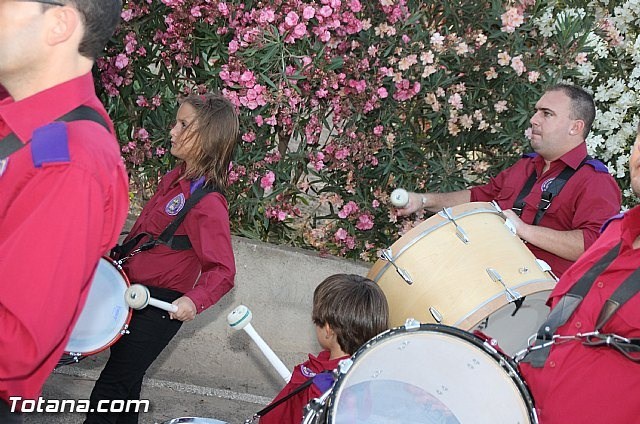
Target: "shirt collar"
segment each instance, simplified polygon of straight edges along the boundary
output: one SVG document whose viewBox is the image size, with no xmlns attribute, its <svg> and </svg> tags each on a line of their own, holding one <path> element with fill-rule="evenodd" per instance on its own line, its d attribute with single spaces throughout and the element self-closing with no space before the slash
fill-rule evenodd
<svg viewBox="0 0 640 424">
<path fill-rule="evenodd" d="M 587 155 L 586 143 L 583 142 L 559 158 L 558 160 L 564 163 L 574 169 L 578 168 Z"/>
<path fill-rule="evenodd" d="M 21 141 L 25 142 L 30 139 L 34 130 L 53 121 L 74 109 L 78 106 L 85 103 L 95 95 L 92 73 L 88 73 L 84 75 L 47 89 L 17 102 L 10 98 L 4 99 L 0 104 L 0 118 Z"/>
<path fill-rule="evenodd" d="M 632 245 L 635 240 L 640 234 L 640 205 L 629 210 L 624 214 L 622 224 L 622 239 L 625 245 Z"/>
</svg>

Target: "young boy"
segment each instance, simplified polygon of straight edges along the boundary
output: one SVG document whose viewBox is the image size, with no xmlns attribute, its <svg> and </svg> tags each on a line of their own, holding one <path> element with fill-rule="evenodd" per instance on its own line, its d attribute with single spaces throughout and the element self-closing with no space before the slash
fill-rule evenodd
<svg viewBox="0 0 640 424">
<path fill-rule="evenodd" d="M 379 286 L 369 279 L 354 274 L 336 274 L 327 278 L 315 288 L 313 299 L 312 319 L 316 327 L 316 334 L 318 342 L 323 349 L 317 356 L 310 354 L 307 361 L 295 367 L 290 381 L 272 401 L 272 405 L 291 393 L 310 379 L 314 379 L 312 384 L 264 414 L 260 419 L 260 424 L 297 424 L 302 421 L 304 408 L 311 400 L 318 397 L 332 386 L 332 378 L 313 378 L 324 371 L 333 371 L 340 361 L 349 357 L 371 338 L 388 329 L 388 307 L 386 298 Z"/>
</svg>

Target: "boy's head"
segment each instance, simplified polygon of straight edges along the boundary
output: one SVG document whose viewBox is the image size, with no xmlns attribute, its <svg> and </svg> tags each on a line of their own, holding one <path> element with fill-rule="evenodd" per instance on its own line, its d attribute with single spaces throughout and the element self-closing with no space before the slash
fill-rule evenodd
<svg viewBox="0 0 640 424">
<path fill-rule="evenodd" d="M 342 351 L 350 355 L 371 338 L 388 329 L 388 305 L 385 295 L 377 284 L 366 278 L 352 274 L 336 274 L 327 278 L 315 288 L 313 299 L 312 321 L 320 328 L 327 324 L 335 333 Z"/>
</svg>

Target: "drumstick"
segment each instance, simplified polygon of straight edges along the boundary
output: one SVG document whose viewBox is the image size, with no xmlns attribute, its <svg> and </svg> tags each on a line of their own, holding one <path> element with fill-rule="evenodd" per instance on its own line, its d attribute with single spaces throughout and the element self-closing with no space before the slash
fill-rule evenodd
<svg viewBox="0 0 640 424">
<path fill-rule="evenodd" d="M 245 305 L 240 305 L 228 315 L 227 320 L 230 326 L 237 330 L 243 329 L 254 341 L 271 364 L 285 381 L 287 384 L 291 377 L 291 373 L 285 365 L 254 329 L 250 322 L 252 318 L 252 313 Z"/>
<path fill-rule="evenodd" d="M 398 189 L 393 190 L 390 196 L 390 200 L 393 205 L 398 208 L 402 208 L 406 207 L 409 202 L 409 196 L 407 190 L 400 188 L 396 188 Z"/>
<path fill-rule="evenodd" d="M 125 301 L 129 307 L 138 310 L 142 309 L 150 305 L 169 312 L 177 312 L 178 308 L 176 305 L 151 297 L 148 288 L 140 284 L 132 284 L 125 292 Z"/>
</svg>

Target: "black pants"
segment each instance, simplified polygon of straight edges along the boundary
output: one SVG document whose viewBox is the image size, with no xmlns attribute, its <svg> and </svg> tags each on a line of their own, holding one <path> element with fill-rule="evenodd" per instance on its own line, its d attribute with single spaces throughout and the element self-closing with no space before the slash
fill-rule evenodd
<svg viewBox="0 0 640 424">
<path fill-rule="evenodd" d="M 0 423 L 5 424 L 23 424 L 23 416 L 19 413 L 10 413 L 11 409 L 10 405 L 6 403 L 2 400 L 0 400 Z"/>
<path fill-rule="evenodd" d="M 100 401 L 115 400 L 122 401 L 139 400 L 143 378 L 147 370 L 181 327 L 182 322 L 177 320 L 171 320 L 167 312 L 151 306 L 138 311 L 134 310 L 129 326 L 130 333 L 123 336 L 111 347 L 110 357 L 94 387 L 90 397 L 90 410 L 94 411 L 87 414 L 85 424 L 107 423 L 114 424 L 138 424 L 138 412 L 132 411 L 119 413 L 103 412 L 96 412 L 99 405 L 103 409 L 110 407 L 107 402 L 103 402 L 98 405 Z M 172 290 L 149 287 L 150 292 L 152 297 L 169 302 L 181 297 L 181 293 Z M 150 408 L 154 404 L 151 399 Z"/>
</svg>

